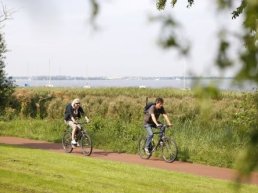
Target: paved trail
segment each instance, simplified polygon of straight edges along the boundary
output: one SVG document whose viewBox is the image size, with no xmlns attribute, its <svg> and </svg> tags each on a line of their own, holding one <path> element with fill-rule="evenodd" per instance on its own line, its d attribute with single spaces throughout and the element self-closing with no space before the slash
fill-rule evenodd
<svg viewBox="0 0 258 193">
<path fill-rule="evenodd" d="M 199 164 L 195 164 L 177 161 L 171 163 L 167 163 L 157 158 L 150 158 L 149 160 L 145 160 L 141 159 L 138 155 L 121 153 L 117 153 L 109 152 L 97 149 L 93 149 L 92 157 L 99 159 L 111 160 L 116 161 L 147 166 L 157 168 L 179 172 L 192 174 L 202 176 L 226 180 L 235 180 L 237 174 L 236 170 L 225 168 L 216 167 L 203 165 Z M 32 148 L 48 150 L 62 153 L 64 152 L 61 144 L 55 143 L 50 143 L 45 141 L 41 141 L 21 138 L 13 137 L 6 137 L 0 136 L 0 144 L 6 144 L 22 146 Z M 245 182 L 258 185 L 258 173 L 256 172 L 251 175 L 251 178 Z M 84 156 L 80 152 L 79 147 L 72 152 L 73 155 Z"/>
</svg>

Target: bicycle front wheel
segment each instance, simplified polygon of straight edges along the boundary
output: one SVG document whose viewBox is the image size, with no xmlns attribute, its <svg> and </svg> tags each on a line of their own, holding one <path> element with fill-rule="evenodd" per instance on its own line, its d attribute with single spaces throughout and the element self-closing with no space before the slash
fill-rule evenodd
<svg viewBox="0 0 258 193">
<path fill-rule="evenodd" d="M 82 143 L 80 144 L 82 149 L 82 153 L 87 156 L 89 156 L 92 152 L 92 143 L 90 138 L 88 134 L 84 133 L 86 134 L 83 134 L 83 135 L 80 142 Z"/>
<path fill-rule="evenodd" d="M 140 138 L 138 142 L 138 152 L 139 156 L 143 159 L 149 159 L 151 157 L 151 153 L 149 154 L 148 155 L 145 151 L 145 147 L 146 141 L 147 140 L 145 136 L 144 136 L 140 137 Z"/>
<path fill-rule="evenodd" d="M 64 149 L 66 153 L 71 153 L 73 150 L 73 148 L 71 144 L 72 139 L 72 135 L 71 132 L 65 132 L 63 136 L 62 141 L 63 149 Z"/>
<path fill-rule="evenodd" d="M 171 138 L 166 137 L 163 139 L 163 143 L 164 143 L 162 147 L 162 156 L 165 161 L 170 163 L 174 161 L 176 159 L 178 151 L 177 145 L 175 141 Z"/>
</svg>

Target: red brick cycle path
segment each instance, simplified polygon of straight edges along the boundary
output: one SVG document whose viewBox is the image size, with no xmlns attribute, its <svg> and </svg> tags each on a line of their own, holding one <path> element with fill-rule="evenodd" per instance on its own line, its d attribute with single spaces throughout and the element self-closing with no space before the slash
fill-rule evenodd
<svg viewBox="0 0 258 193">
<path fill-rule="evenodd" d="M 172 163 L 167 163 L 157 158 L 151 158 L 148 160 L 141 159 L 138 155 L 122 153 L 115 153 L 97 149 L 93 149 L 91 156 L 98 159 L 102 159 L 115 161 L 127 163 L 134 164 L 142 165 L 150 167 L 163 169 L 168 171 L 172 171 L 191 174 L 208 177 L 225 180 L 231 180 L 231 181 L 235 180 L 237 175 L 237 171 L 232 169 L 227 168 L 223 168 L 198 164 L 194 164 L 185 162 L 176 161 Z M 5 144 L 21 146 L 38 149 L 48 150 L 56 152 L 64 152 L 61 144 L 57 143 L 50 143 L 50 142 L 34 140 L 14 137 L 10 137 L 0 136 L 0 144 Z M 258 185 L 258 172 L 253 172 L 249 180 L 246 180 L 246 183 L 249 183 L 253 184 Z M 80 148 L 76 148 L 71 154 L 83 156 L 80 152 Z"/>
</svg>

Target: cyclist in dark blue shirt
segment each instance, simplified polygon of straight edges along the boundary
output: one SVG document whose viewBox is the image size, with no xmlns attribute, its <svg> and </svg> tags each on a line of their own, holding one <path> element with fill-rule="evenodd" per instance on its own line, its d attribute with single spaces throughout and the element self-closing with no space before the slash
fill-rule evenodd
<svg viewBox="0 0 258 193">
<path fill-rule="evenodd" d="M 86 122 L 89 122 L 89 120 L 85 113 L 83 109 L 80 105 L 80 100 L 77 98 L 73 100 L 72 103 L 70 103 L 66 106 L 64 118 L 66 123 L 72 128 L 72 139 L 71 144 L 73 145 L 77 145 L 77 142 L 76 142 L 74 137 L 77 129 L 81 129 L 80 123 L 79 125 L 77 121 L 77 120 L 81 118 L 82 116 L 86 116 L 85 117 Z"/>
</svg>

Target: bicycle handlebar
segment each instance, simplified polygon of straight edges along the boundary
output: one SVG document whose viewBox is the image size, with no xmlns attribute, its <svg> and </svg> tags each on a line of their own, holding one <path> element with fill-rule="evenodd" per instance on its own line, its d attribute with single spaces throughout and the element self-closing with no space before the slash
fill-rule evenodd
<svg viewBox="0 0 258 193">
<path fill-rule="evenodd" d="M 159 126 L 156 127 L 159 128 L 165 127 L 168 128 L 173 126 L 171 125 L 162 124 Z"/>
<path fill-rule="evenodd" d="M 80 122 L 75 122 L 75 124 L 88 124 L 88 122 L 87 121 L 84 121 Z"/>
</svg>

